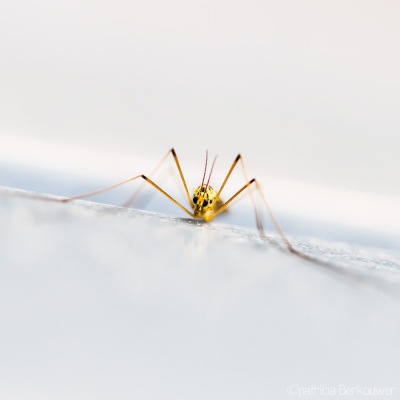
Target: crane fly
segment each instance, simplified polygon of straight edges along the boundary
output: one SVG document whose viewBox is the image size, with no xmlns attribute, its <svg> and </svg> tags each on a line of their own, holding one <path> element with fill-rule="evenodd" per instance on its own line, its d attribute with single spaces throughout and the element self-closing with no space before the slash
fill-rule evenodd
<svg viewBox="0 0 400 400">
<path fill-rule="evenodd" d="M 237 155 L 227 173 L 221 185 L 217 191 L 210 185 L 210 181 L 217 156 L 214 159 L 209 173 L 207 177 L 208 157 L 208 150 L 206 154 L 205 166 L 201 183 L 193 192 L 192 197 L 189 193 L 185 178 L 176 153 L 172 147 L 164 156 L 159 163 L 148 176 L 140 174 L 110 186 L 88 193 L 68 198 L 46 198 L 40 197 L 40 200 L 46 200 L 66 203 L 74 200 L 87 198 L 113 189 L 136 180 L 143 180 L 143 185 L 137 189 L 124 205 L 128 206 L 134 202 L 142 187 L 148 184 L 166 197 L 193 219 L 200 219 L 206 222 L 213 220 L 218 214 L 227 210 L 235 199 L 245 191 L 249 191 L 253 206 L 258 230 L 262 240 L 269 240 L 265 233 L 256 205 L 253 193 L 253 188 L 258 193 L 267 211 L 272 222 L 275 227 L 288 251 L 294 255 L 311 263 L 319 266 L 338 275 L 348 278 L 359 283 L 373 283 L 375 287 L 382 290 L 386 290 L 385 282 L 371 282 L 366 275 L 339 265 L 328 260 L 321 259 L 313 255 L 309 255 L 294 248 L 284 233 L 273 214 L 259 183 L 255 178 L 249 179 L 247 174 L 241 154 Z M 155 183 L 151 177 L 158 170 L 170 154 L 173 158 L 190 208 L 183 205 Z M 233 171 L 240 164 L 246 183 L 233 194 L 227 201 L 223 202 L 220 196 Z"/>
<path fill-rule="evenodd" d="M 294 248 L 284 233 L 273 214 L 259 183 L 255 178 L 249 179 L 247 174 L 241 154 L 237 155 L 217 192 L 210 184 L 211 177 L 217 156 L 214 159 L 210 171 L 207 178 L 208 154 L 208 150 L 206 153 L 206 160 L 201 184 L 194 189 L 192 197 L 189 193 L 185 178 L 176 153 L 172 147 L 148 176 L 140 174 L 110 186 L 88 193 L 68 198 L 46 198 L 40 197 L 40 200 L 46 200 L 66 203 L 75 200 L 87 198 L 113 189 L 136 180 L 143 180 L 143 185 L 137 189 L 124 205 L 129 206 L 136 199 L 141 188 L 147 184 L 151 186 L 167 198 L 192 218 L 209 222 L 222 212 L 227 210 L 238 196 L 247 190 L 250 194 L 253 205 L 258 230 L 262 239 L 266 240 L 270 239 L 266 235 L 256 205 L 253 194 L 253 188 L 258 193 L 267 211 L 272 222 L 280 236 L 285 246 L 290 253 L 313 264 L 321 266 L 335 274 L 346 277 L 359 283 L 372 283 L 376 288 L 386 291 L 385 282 L 375 282 L 368 279 L 368 276 L 330 261 L 321 259 L 313 255 L 309 255 Z M 169 155 L 173 157 L 189 205 L 189 209 L 183 205 L 155 183 L 150 177 L 160 168 Z M 246 183 L 233 194 L 227 201 L 223 202 L 220 196 L 226 184 L 237 165 L 240 165 L 244 175 Z"/>
<path fill-rule="evenodd" d="M 208 150 L 206 153 L 205 165 L 201 184 L 195 189 L 191 197 L 186 182 L 178 157 L 173 147 L 165 155 L 149 176 L 153 175 L 165 161 L 169 155 L 172 155 L 182 183 L 190 208 L 189 209 L 175 199 L 158 185 L 148 176 L 140 174 L 110 186 L 88 193 L 60 200 L 64 202 L 87 198 L 113 189 L 138 179 L 142 179 L 166 197 L 191 217 L 195 219 L 201 219 L 206 222 L 213 220 L 218 214 L 226 210 L 239 195 L 249 189 L 252 200 L 258 229 L 262 238 L 266 238 L 265 232 L 254 201 L 252 190 L 254 187 L 259 194 L 268 212 L 270 219 L 290 252 L 308 259 L 309 257 L 295 250 L 284 233 L 273 214 L 271 209 L 261 189 L 259 182 L 254 178 L 248 179 L 242 156 L 238 154 L 232 164 L 218 192 L 209 184 L 217 156 L 214 158 L 207 180 Z M 240 189 L 225 202 L 222 201 L 220 196 L 225 186 L 233 171 L 239 163 L 245 176 L 246 182 Z M 134 195 L 123 205 L 127 206 L 133 202 L 136 196 Z"/>
<path fill-rule="evenodd" d="M 263 240 L 268 240 L 263 227 L 256 205 L 252 190 L 255 189 L 259 195 L 265 207 L 272 222 L 283 241 L 288 251 L 298 257 L 323 267 L 337 274 L 344 275 L 359 282 L 364 281 L 364 278 L 358 274 L 343 268 L 328 261 L 306 254 L 295 249 L 286 236 L 277 221 L 256 178 L 248 179 L 248 177 L 241 154 L 237 155 L 223 181 L 218 191 L 210 186 L 210 181 L 217 156 L 214 158 L 207 180 L 208 150 L 206 153 L 205 165 L 201 184 L 194 189 L 193 196 L 190 196 L 186 181 L 175 150 L 172 147 L 164 156 L 159 163 L 150 174 L 151 177 L 161 166 L 170 154 L 172 155 L 182 183 L 190 208 L 190 210 L 182 204 L 160 187 L 148 176 L 140 174 L 110 186 L 88 193 L 56 201 L 68 202 L 93 196 L 113 189 L 135 180 L 141 179 L 161 193 L 192 218 L 210 222 L 220 213 L 227 210 L 231 206 L 233 201 L 244 191 L 248 190 L 252 201 L 258 230 Z M 220 196 L 226 184 L 237 165 L 241 166 L 246 182 L 242 187 L 225 202 L 222 201 Z M 129 206 L 136 198 L 140 190 L 140 187 L 124 205 Z"/>
</svg>

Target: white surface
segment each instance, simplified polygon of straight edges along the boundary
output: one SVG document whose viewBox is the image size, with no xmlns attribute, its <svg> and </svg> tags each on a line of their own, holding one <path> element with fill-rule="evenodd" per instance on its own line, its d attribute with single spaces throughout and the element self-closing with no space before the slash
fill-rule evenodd
<svg viewBox="0 0 400 400">
<path fill-rule="evenodd" d="M 395 399 L 398 394 L 400 315 L 399 285 L 400 257 L 398 253 L 380 251 L 334 243 L 301 241 L 305 250 L 367 278 L 360 282 L 309 263 L 241 231 L 216 225 L 199 225 L 168 217 L 85 202 L 64 204 L 32 199 L 27 193 L 3 188 L 0 197 L 0 316 L 0 397 L 6 399 L 133 399 L 237 399 L 294 398 L 287 393 L 296 385 L 297 395 L 311 387 L 331 388 L 339 393 L 340 387 L 391 388 Z"/>
</svg>

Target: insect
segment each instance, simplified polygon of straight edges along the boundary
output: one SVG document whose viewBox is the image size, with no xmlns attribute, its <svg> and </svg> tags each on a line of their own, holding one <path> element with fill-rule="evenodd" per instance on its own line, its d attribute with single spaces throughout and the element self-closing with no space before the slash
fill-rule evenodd
<svg viewBox="0 0 400 400">
<path fill-rule="evenodd" d="M 210 181 L 216 159 L 216 156 L 213 162 L 207 179 L 208 152 L 206 152 L 206 160 L 201 184 L 195 189 L 192 196 L 189 193 L 185 179 L 175 150 L 172 147 L 164 156 L 157 166 L 149 175 L 153 175 L 164 162 L 170 154 L 173 158 L 177 169 L 190 207 L 189 209 L 176 200 L 160 187 L 150 178 L 143 174 L 135 176 L 105 188 L 81 195 L 63 199 L 56 199 L 52 198 L 47 200 L 62 202 L 67 202 L 92 196 L 111 190 L 132 181 L 139 179 L 143 179 L 143 186 L 147 183 L 161 193 L 191 217 L 195 219 L 201 219 L 208 222 L 215 218 L 218 214 L 226 210 L 241 193 L 248 190 L 250 193 L 253 204 L 258 229 L 262 239 L 268 239 L 266 235 L 254 201 L 252 189 L 256 189 L 267 211 L 272 222 L 283 241 L 288 251 L 294 255 L 333 273 L 337 276 L 345 277 L 359 283 L 369 283 L 367 277 L 355 270 L 351 270 L 345 267 L 336 264 L 326 259 L 324 260 L 302 252 L 295 249 L 286 236 L 275 218 L 259 184 L 255 178 L 249 180 L 247 174 L 241 154 L 237 155 L 217 192 L 217 190 L 210 186 Z M 240 164 L 245 177 L 246 183 L 224 203 L 220 196 L 225 186 L 233 171 Z M 383 283 L 371 281 L 371 283 L 379 289 L 386 290 Z M 140 190 L 139 188 L 125 205 L 132 203 Z"/>
<path fill-rule="evenodd" d="M 206 153 L 206 158 L 203 176 L 201 184 L 195 189 L 191 197 L 175 150 L 172 147 L 165 155 L 150 175 L 154 174 L 170 154 L 172 156 L 179 173 L 181 180 L 190 208 L 190 210 L 176 200 L 159 186 L 151 179 L 143 174 L 135 176 L 105 188 L 81 195 L 61 200 L 67 202 L 92 196 L 111 190 L 132 181 L 138 179 L 142 179 L 169 199 L 191 217 L 197 219 L 201 219 L 208 222 L 215 218 L 218 214 L 226 210 L 239 195 L 246 190 L 249 190 L 251 195 L 255 212 L 257 227 L 262 237 L 266 237 L 261 220 L 257 211 L 252 194 L 252 188 L 255 187 L 263 202 L 274 225 L 289 251 L 298 255 L 304 258 L 309 258 L 294 249 L 275 218 L 269 206 L 258 182 L 255 178 L 249 180 L 247 174 L 241 154 L 238 154 L 232 164 L 220 188 L 216 191 L 210 184 L 211 177 L 217 156 L 214 159 L 207 180 L 206 180 L 208 160 L 208 150 Z M 220 196 L 225 186 L 233 171 L 239 163 L 246 179 L 246 184 L 225 202 L 222 201 Z M 124 205 L 128 205 L 134 201 L 133 197 Z"/>
<path fill-rule="evenodd" d="M 304 253 L 295 249 L 286 236 L 275 218 L 268 203 L 267 202 L 259 183 L 255 178 L 249 180 L 247 174 L 241 154 L 237 155 L 218 190 L 209 185 L 216 159 L 215 157 L 211 167 L 210 172 L 207 178 L 208 151 L 206 154 L 206 160 L 201 184 L 195 189 L 191 197 L 175 150 L 171 147 L 150 175 L 154 174 L 167 158 L 170 154 L 172 156 L 179 174 L 190 208 L 184 206 L 156 184 L 151 178 L 143 174 L 137 175 L 113 185 L 88 193 L 68 198 L 47 198 L 39 197 L 40 200 L 46 200 L 66 203 L 75 200 L 93 196 L 113 189 L 135 180 L 142 179 L 143 183 L 142 187 L 147 183 L 161 193 L 192 218 L 197 219 L 201 219 L 207 222 L 211 221 L 220 213 L 226 210 L 231 206 L 233 201 L 242 193 L 248 189 L 253 203 L 257 225 L 261 238 L 267 240 L 261 220 L 254 201 L 252 190 L 255 189 L 258 193 L 267 211 L 272 222 L 283 241 L 288 251 L 296 256 L 320 267 L 324 267 L 324 270 L 334 273 L 337 276 L 344 277 L 358 283 L 367 284 L 369 283 L 381 290 L 386 291 L 387 288 L 384 281 L 368 279 L 368 276 L 360 272 L 332 262 L 328 259 L 322 259 L 315 256 Z M 224 203 L 220 196 L 233 171 L 240 164 L 245 177 L 246 183 Z M 125 205 L 132 203 L 139 192 L 141 188 L 138 189 Z"/>
</svg>

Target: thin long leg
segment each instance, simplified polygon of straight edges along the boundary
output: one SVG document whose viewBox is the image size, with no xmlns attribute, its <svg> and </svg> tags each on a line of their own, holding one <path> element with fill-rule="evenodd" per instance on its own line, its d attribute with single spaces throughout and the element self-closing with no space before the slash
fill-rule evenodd
<svg viewBox="0 0 400 400">
<path fill-rule="evenodd" d="M 240 160 L 242 169 L 245 179 L 246 183 L 247 182 L 249 181 L 248 177 L 241 154 L 238 154 L 228 172 L 217 194 L 217 198 L 218 198 L 234 169 Z M 257 227 L 259 230 L 263 231 L 263 228 L 260 216 L 256 206 L 255 200 L 253 195 L 253 191 L 251 186 L 249 186 L 250 196 L 252 203 L 256 219 Z"/>
<path fill-rule="evenodd" d="M 227 174 L 217 194 L 217 196 L 218 198 L 230 176 L 232 172 L 236 166 L 238 162 L 241 157 L 241 156 L 239 153 L 238 155 L 234 161 Z"/>
<path fill-rule="evenodd" d="M 261 197 L 263 202 L 274 225 L 280 235 L 284 241 L 289 251 L 298 257 L 314 264 L 324 267 L 325 269 L 338 275 L 343 276 L 359 283 L 368 284 L 368 277 L 351 270 L 345 269 L 341 266 L 337 266 L 328 261 L 320 260 L 312 256 L 300 252 L 293 248 L 289 241 L 276 220 L 263 193 L 260 185 L 255 179 L 251 179 L 217 210 L 213 213 L 205 218 L 206 221 L 210 221 L 217 215 L 229 206 L 233 200 L 254 183 L 255 183 L 258 192 Z M 370 283 L 374 284 L 375 287 L 386 292 L 385 283 L 383 282 L 378 283 L 371 281 Z M 262 237 L 265 238 L 265 233 L 261 224 L 259 231 Z M 232 170 L 235 165 L 230 169 Z M 227 179 L 223 182 L 225 183 Z"/>
<path fill-rule="evenodd" d="M 289 250 L 294 253 L 299 254 L 292 246 L 275 218 L 269 206 L 258 182 L 254 178 L 249 181 L 240 189 L 228 200 L 217 210 L 206 218 L 205 217 L 206 221 L 210 221 L 217 215 L 229 206 L 231 202 L 245 190 L 255 183 L 257 189 L 265 205 L 272 222 L 280 235 L 284 241 Z M 262 237 L 265 238 L 265 233 L 261 221 L 257 223 L 259 231 Z M 235 161 L 228 174 L 228 177 L 241 156 L 239 155 Z M 227 180 L 226 177 L 223 187 Z"/>
<path fill-rule="evenodd" d="M 288 247 L 290 251 L 294 253 L 298 253 L 292 246 L 283 231 L 275 218 L 269 205 L 265 197 L 261 188 L 260 184 L 255 179 L 255 182 L 257 190 L 261 197 L 267 210 L 271 220 L 282 238 Z M 262 235 L 265 236 L 265 234 Z"/>
<path fill-rule="evenodd" d="M 206 221 L 210 221 L 217 215 L 229 206 L 233 200 L 254 183 L 261 198 L 275 227 L 285 243 L 289 251 L 296 256 L 320 267 L 321 267 L 330 272 L 336 274 L 336 276 L 344 277 L 360 284 L 372 284 L 375 288 L 387 293 L 388 293 L 387 289 L 393 289 L 393 287 L 387 285 L 387 282 L 383 281 L 376 281 L 369 279 L 368 275 L 364 275 L 354 270 L 348 269 L 328 261 L 322 260 L 319 259 L 296 250 L 292 246 L 276 220 L 258 182 L 254 178 L 249 181 L 240 189 L 227 201 L 217 210 L 213 213 L 205 218 Z M 261 225 L 259 231 L 262 237 L 265 238 L 265 233 Z M 398 292 L 393 291 L 388 294 L 394 295 L 398 298 Z"/>
<path fill-rule="evenodd" d="M 175 151 L 172 147 L 164 156 L 154 169 L 150 172 L 149 177 L 151 179 L 165 161 L 170 153 L 173 157 L 181 178 L 189 204 L 192 204 L 191 199 L 183 173 L 177 156 Z M 143 181 L 143 185 L 140 186 L 129 198 L 123 205 L 124 207 L 128 207 L 136 200 L 144 186 L 144 182 Z"/>
<path fill-rule="evenodd" d="M 60 201 L 64 202 L 68 202 L 74 200 L 81 199 L 93 196 L 113 189 L 130 182 L 142 176 L 138 175 L 136 176 L 128 179 L 113 185 L 91 192 L 76 196 L 69 198 L 63 199 Z"/>
<path fill-rule="evenodd" d="M 138 175 L 108 187 L 92 192 L 81 195 L 66 199 L 60 200 L 63 202 L 67 202 L 78 199 L 81 199 L 105 192 L 113 189 L 136 179 L 141 178 L 152 186 L 168 198 L 175 204 L 192 217 L 194 217 L 194 214 L 188 210 L 181 204 L 167 193 L 151 180 L 144 175 Z"/>
</svg>

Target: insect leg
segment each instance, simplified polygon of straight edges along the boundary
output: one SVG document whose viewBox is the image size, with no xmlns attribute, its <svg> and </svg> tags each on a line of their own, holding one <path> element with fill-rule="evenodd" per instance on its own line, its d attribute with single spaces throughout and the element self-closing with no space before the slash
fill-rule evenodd
<svg viewBox="0 0 400 400">
<path fill-rule="evenodd" d="M 192 217 L 194 217 L 193 213 L 188 210 L 181 204 L 172 197 L 151 180 L 144 175 L 138 175 L 108 187 L 92 192 L 70 198 L 59 200 L 63 202 L 67 202 L 78 199 L 82 199 L 88 197 L 108 191 L 139 178 L 141 178 L 152 186 L 168 198 L 175 204 Z"/>
<path fill-rule="evenodd" d="M 189 194 L 187 186 L 178 158 L 174 149 L 175 148 L 171 148 L 164 156 L 154 169 L 153 169 L 149 175 L 150 179 L 154 175 L 165 161 L 170 153 L 174 158 L 175 163 L 180 175 L 181 180 L 184 187 L 187 198 L 189 202 L 189 204 L 192 204 L 190 195 Z M 123 205 L 124 207 L 128 207 L 133 203 L 134 203 L 143 189 L 144 187 L 144 181 L 143 183 L 128 199 Z"/>
<path fill-rule="evenodd" d="M 68 202 L 74 200 L 86 198 L 111 190 L 136 179 L 141 177 L 141 174 L 136 176 L 128 179 L 113 185 L 91 192 L 76 196 L 69 198 L 63 199 L 60 201 L 64 202 Z"/>
<path fill-rule="evenodd" d="M 270 217 L 272 222 L 288 248 L 292 253 L 299 254 L 292 246 L 275 218 L 269 206 L 258 182 L 254 178 L 249 181 L 218 209 L 212 214 L 205 218 L 208 221 L 212 220 L 213 218 L 229 206 L 231 202 L 245 190 L 250 187 L 254 183 L 262 199 Z M 259 232 L 264 239 L 266 236 L 261 222 L 258 217 L 257 225 Z M 223 187 L 227 180 L 227 179 L 240 158 L 240 154 L 235 161 L 229 172 L 227 177 L 224 182 Z"/>
<path fill-rule="evenodd" d="M 368 276 L 361 274 L 354 270 L 344 268 L 326 260 L 322 260 L 310 255 L 300 252 L 293 247 L 282 230 L 274 216 L 266 200 L 259 183 L 254 178 L 249 181 L 240 189 L 227 201 L 217 210 L 213 213 L 203 218 L 208 222 L 225 209 L 230 206 L 230 204 L 233 200 L 254 183 L 259 194 L 276 229 L 290 252 L 296 256 L 318 266 L 339 276 L 344 277 L 363 284 L 372 283 L 377 289 L 384 290 L 387 294 L 387 289 L 384 282 L 380 282 L 368 281 Z M 264 238 L 266 238 L 262 225 L 259 229 L 260 235 Z M 399 294 L 396 291 L 396 296 Z"/>
<path fill-rule="evenodd" d="M 230 176 L 240 159 L 242 169 L 245 179 L 246 183 L 247 182 L 249 181 L 241 154 L 238 154 L 228 172 L 217 194 L 217 198 L 218 198 Z M 252 203 L 256 219 L 257 227 L 260 231 L 263 231 L 263 228 L 260 216 L 256 206 L 255 200 L 253 195 L 253 191 L 251 186 L 249 186 L 250 196 Z"/>
</svg>

